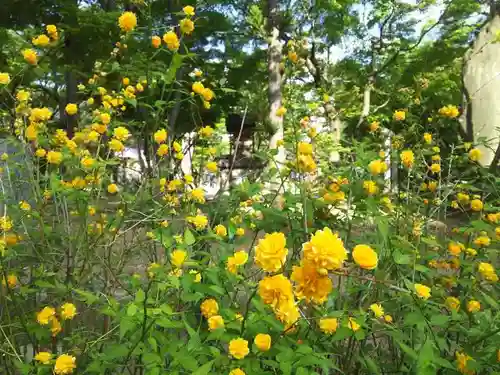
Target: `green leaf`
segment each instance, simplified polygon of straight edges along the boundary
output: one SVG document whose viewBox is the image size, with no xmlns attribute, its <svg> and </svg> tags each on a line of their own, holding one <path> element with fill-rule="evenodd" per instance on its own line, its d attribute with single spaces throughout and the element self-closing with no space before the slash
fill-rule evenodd
<svg viewBox="0 0 500 375">
<path fill-rule="evenodd" d="M 106 357 L 107 360 L 115 360 L 120 358 L 124 358 L 128 354 L 129 350 L 124 344 L 110 344 L 112 345 L 105 346 L 105 349 L 104 353 Z"/>
<path fill-rule="evenodd" d="M 429 368 L 434 359 L 434 347 L 432 343 L 432 341 L 427 338 L 424 344 L 420 349 L 419 351 L 418 364 L 418 373 L 422 372 L 423 373 L 430 369 Z"/>
<path fill-rule="evenodd" d="M 145 298 L 145 294 L 143 290 L 141 289 L 139 289 L 136 294 L 135 298 L 135 302 L 140 304 L 140 303 L 144 302 Z"/>
<path fill-rule="evenodd" d="M 448 322 L 450 318 L 446 315 L 444 315 L 438 314 L 440 315 L 435 315 L 431 316 L 430 320 L 430 324 L 434 326 L 442 327 L 446 325 L 447 325 Z"/>
<path fill-rule="evenodd" d="M 368 357 L 365 357 L 363 358 L 366 366 L 370 372 L 372 374 L 376 375 L 380 375 L 381 373 L 381 372 L 377 364 L 372 359 Z"/>
<path fill-rule="evenodd" d="M 214 361 L 215 360 L 213 360 L 206 363 L 200 367 L 196 371 L 191 374 L 194 375 L 205 375 L 209 374 L 209 373 L 212 368 Z"/>
<path fill-rule="evenodd" d="M 196 240 L 193 234 L 189 229 L 190 228 L 186 228 L 185 232 L 184 233 L 184 241 L 188 246 L 193 245 L 196 241 Z"/>
<path fill-rule="evenodd" d="M 499 304 L 491 297 L 487 294 L 480 290 L 480 291 L 483 296 L 483 297 L 488 304 L 492 307 L 497 310 L 499 309 Z"/>
<path fill-rule="evenodd" d="M 419 359 L 418 358 L 418 356 L 416 352 L 410 347 L 404 343 L 398 340 L 395 340 L 403 351 L 404 352 L 410 357 L 415 360 Z"/>
<path fill-rule="evenodd" d="M 120 338 L 123 338 L 127 332 L 128 332 L 133 329 L 136 325 L 136 323 L 133 319 L 126 317 L 125 317 L 120 320 Z"/>
<path fill-rule="evenodd" d="M 91 293 L 83 290 L 77 289 L 73 289 L 74 291 L 75 292 L 80 295 L 82 299 L 79 299 L 84 302 L 88 305 L 90 305 L 94 303 L 99 300 L 99 298 Z"/>
<path fill-rule="evenodd" d="M 138 306 L 134 304 L 130 304 L 127 309 L 127 316 L 131 317 L 135 315 L 136 314 L 138 310 Z"/>
<path fill-rule="evenodd" d="M 177 70 L 181 67 L 183 59 L 182 55 L 181 55 L 177 53 L 173 55 L 171 63 L 167 72 L 164 77 L 165 83 L 168 84 L 172 83 L 175 78 Z"/>
<path fill-rule="evenodd" d="M 397 250 L 393 252 L 393 256 L 395 263 L 402 265 L 411 263 L 411 258 L 410 256 L 406 254 L 403 254 L 399 251 Z"/>
</svg>

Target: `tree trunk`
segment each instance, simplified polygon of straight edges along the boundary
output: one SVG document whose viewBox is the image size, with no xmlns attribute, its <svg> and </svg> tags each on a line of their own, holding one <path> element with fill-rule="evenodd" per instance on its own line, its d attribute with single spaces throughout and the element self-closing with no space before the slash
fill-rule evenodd
<svg viewBox="0 0 500 375">
<path fill-rule="evenodd" d="M 273 132 L 269 144 L 270 149 L 274 149 L 278 148 L 278 141 L 283 139 L 283 118 L 277 115 L 277 111 L 282 105 L 282 97 L 281 86 L 282 80 L 280 68 L 280 64 L 282 53 L 282 46 L 279 39 L 279 26 L 277 22 L 278 0 L 268 0 L 268 23 L 270 32 L 268 42 L 268 52 L 267 56 L 268 64 L 268 79 L 269 123 Z M 276 167 L 280 169 L 286 158 L 283 148 L 280 148 L 270 167 Z"/>
</svg>

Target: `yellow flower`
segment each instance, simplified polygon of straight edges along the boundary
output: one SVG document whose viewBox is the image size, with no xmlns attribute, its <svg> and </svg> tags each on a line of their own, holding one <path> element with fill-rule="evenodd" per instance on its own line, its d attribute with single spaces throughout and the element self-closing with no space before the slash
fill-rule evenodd
<svg viewBox="0 0 500 375">
<path fill-rule="evenodd" d="M 475 313 L 479 311 L 480 311 L 481 307 L 480 303 L 478 301 L 474 300 L 470 300 L 467 304 L 467 311 L 471 313 Z"/>
<path fill-rule="evenodd" d="M 259 295 L 265 304 L 271 305 L 273 308 L 277 309 L 282 304 L 292 299 L 293 299 L 293 294 L 292 285 L 288 279 L 282 274 L 280 274 L 273 276 L 268 276 L 262 279 L 259 283 L 259 289 L 258 291 Z"/>
<path fill-rule="evenodd" d="M 47 306 L 37 313 L 37 322 L 42 325 L 48 325 L 51 320 L 55 317 L 56 312 L 54 308 Z"/>
<path fill-rule="evenodd" d="M 32 49 L 24 49 L 22 53 L 25 61 L 31 65 L 37 65 L 37 52 Z"/>
<path fill-rule="evenodd" d="M 206 102 L 210 102 L 214 97 L 214 92 L 209 88 L 204 88 L 201 95 L 202 95 L 205 101 Z"/>
<path fill-rule="evenodd" d="M 326 333 L 327 334 L 331 334 L 335 333 L 338 327 L 338 320 L 335 318 L 321 318 L 319 322 L 319 326 L 322 332 Z"/>
<path fill-rule="evenodd" d="M 57 33 L 57 27 L 54 25 L 47 25 L 46 28 L 47 33 L 50 35 L 50 34 L 54 34 Z"/>
<path fill-rule="evenodd" d="M 133 30 L 134 30 L 137 25 L 137 19 L 136 15 L 132 12 L 126 11 L 128 12 L 125 12 L 120 16 L 118 20 L 118 24 L 122 31 L 125 32 L 129 32 Z"/>
<path fill-rule="evenodd" d="M 373 133 L 374 132 L 376 132 L 380 127 L 380 123 L 378 121 L 374 121 L 369 124 L 369 131 Z"/>
<path fill-rule="evenodd" d="M 36 46 L 42 47 L 46 47 L 50 42 L 50 39 L 46 35 L 42 34 L 32 39 L 32 43 Z"/>
<path fill-rule="evenodd" d="M 366 245 L 357 245 L 353 250 L 353 259 L 361 268 L 371 270 L 377 267 L 378 263 L 378 255 L 370 246 Z"/>
<path fill-rule="evenodd" d="M 414 155 L 413 151 L 409 150 L 403 150 L 400 155 L 401 161 L 405 167 L 410 168 L 413 166 L 415 158 Z"/>
<path fill-rule="evenodd" d="M 67 354 L 61 354 L 56 360 L 56 362 L 54 368 L 54 373 L 57 375 L 65 375 L 73 373 L 73 372 L 76 367 L 76 358 Z"/>
<path fill-rule="evenodd" d="M 368 166 L 368 168 L 371 174 L 376 176 L 387 171 L 387 167 L 388 168 L 386 163 L 379 159 L 377 159 L 372 161 L 371 161 Z"/>
<path fill-rule="evenodd" d="M 430 144 L 432 143 L 432 134 L 428 133 L 424 133 L 423 138 L 425 142 L 425 143 Z"/>
<path fill-rule="evenodd" d="M 355 332 L 359 330 L 361 327 L 356 321 L 354 318 L 350 317 L 349 316 L 348 323 L 348 328 Z"/>
<path fill-rule="evenodd" d="M 204 89 L 205 89 L 203 84 L 200 82 L 194 82 L 192 85 L 192 91 L 197 94 L 201 95 Z"/>
<path fill-rule="evenodd" d="M 242 227 L 238 228 L 237 228 L 235 232 L 235 235 L 238 236 L 242 236 L 246 233 L 245 232 L 244 228 L 240 228 Z"/>
<path fill-rule="evenodd" d="M 185 15 L 191 17 L 195 15 L 195 8 L 191 6 L 186 6 L 182 8 Z"/>
<path fill-rule="evenodd" d="M 178 268 L 181 268 L 187 258 L 187 254 L 186 251 L 177 249 L 172 252 L 170 258 L 173 265 Z"/>
<path fill-rule="evenodd" d="M 46 156 L 47 160 L 48 163 L 57 165 L 61 163 L 62 161 L 63 156 L 61 152 L 51 150 L 51 151 L 48 152 Z"/>
<path fill-rule="evenodd" d="M 109 184 L 107 188 L 108 193 L 112 194 L 116 194 L 118 191 L 118 186 L 116 184 L 112 183 L 113 184 Z"/>
<path fill-rule="evenodd" d="M 241 250 L 240 251 L 236 251 L 233 256 L 235 264 L 238 266 L 241 266 L 247 263 L 248 259 L 248 253 L 245 252 L 247 251 Z"/>
<path fill-rule="evenodd" d="M 246 375 L 246 373 L 242 370 L 240 368 L 236 368 L 236 369 L 231 370 L 229 374 L 230 375 Z"/>
<path fill-rule="evenodd" d="M 254 342 L 256 346 L 260 351 L 264 352 L 270 350 L 271 346 L 271 336 L 267 334 L 257 334 L 254 340 Z"/>
<path fill-rule="evenodd" d="M 167 131 L 164 129 L 160 129 L 154 133 L 154 138 L 155 142 L 159 144 L 164 143 L 167 139 Z"/>
<path fill-rule="evenodd" d="M 422 284 L 417 284 L 419 283 L 415 284 L 414 285 L 414 286 L 418 296 L 423 299 L 426 300 L 431 296 L 431 288 L 428 287 Z"/>
<path fill-rule="evenodd" d="M 374 314 L 376 318 L 379 318 L 383 316 L 384 314 L 384 310 L 381 304 L 375 304 L 375 303 L 370 305 L 370 309 Z"/>
<path fill-rule="evenodd" d="M 220 236 L 221 237 L 226 237 L 227 235 L 227 230 L 225 226 L 220 224 L 215 227 L 215 231 L 216 235 Z"/>
<path fill-rule="evenodd" d="M 457 351 L 456 353 L 457 367 L 458 371 L 463 374 L 467 375 L 471 375 L 475 374 L 475 371 L 471 370 L 468 369 L 467 363 L 472 360 L 474 360 L 470 356 L 464 353 L 461 353 Z"/>
<path fill-rule="evenodd" d="M 201 313 L 207 319 L 213 316 L 218 314 L 219 308 L 217 303 L 216 300 L 210 298 L 203 301 L 200 307 Z"/>
<path fill-rule="evenodd" d="M 379 189 L 375 181 L 369 180 L 367 180 L 363 182 L 363 187 L 367 195 L 374 195 L 378 193 Z"/>
<path fill-rule="evenodd" d="M 110 114 L 106 113 L 101 113 L 99 117 L 101 121 L 104 125 L 108 125 L 111 121 L 111 117 Z M 102 134 L 104 132 L 98 132 Z"/>
<path fill-rule="evenodd" d="M 4 73 L 0 72 L 0 85 L 8 85 L 10 82 L 10 75 L 8 73 Z"/>
<path fill-rule="evenodd" d="M 21 102 L 27 102 L 30 98 L 30 93 L 27 91 L 23 90 L 19 90 L 16 95 L 16 99 Z M 1 83 L 1 77 L 2 73 L 0 73 L 0 85 Z"/>
<path fill-rule="evenodd" d="M 123 152 L 125 149 L 125 147 L 122 142 L 116 139 L 111 139 L 108 143 L 108 147 L 109 145 L 110 149 L 116 152 Z"/>
<path fill-rule="evenodd" d="M 313 147 L 312 144 L 305 142 L 298 142 L 297 149 L 297 150 L 299 154 L 308 155 L 312 155 L 313 151 Z"/>
<path fill-rule="evenodd" d="M 230 341 L 229 346 L 229 351 L 231 355 L 232 356 L 237 359 L 242 359 L 248 355 L 249 354 L 248 341 L 241 338 L 237 338 Z"/>
<path fill-rule="evenodd" d="M 481 274 L 486 280 L 494 282 L 498 281 L 498 277 L 496 274 L 495 268 L 489 263 L 484 262 L 480 262 L 478 268 L 478 269 Z"/>
<path fill-rule="evenodd" d="M 482 153 L 478 148 L 474 148 L 470 150 L 468 154 L 471 161 L 477 162 L 481 159 Z"/>
<path fill-rule="evenodd" d="M 277 117 L 283 117 L 287 111 L 288 110 L 284 107 L 282 106 L 278 108 L 275 113 Z"/>
<path fill-rule="evenodd" d="M 294 266 L 290 279 L 296 283 L 295 289 L 295 293 L 298 299 L 304 299 L 308 302 L 311 302 L 319 304 L 326 302 L 329 294 L 333 288 L 332 282 L 327 274 L 320 274 L 314 265 L 306 261 L 302 261 L 300 266 Z"/>
<path fill-rule="evenodd" d="M 436 173 L 442 172 L 441 171 L 441 167 L 439 163 L 433 163 L 430 168 L 431 172 Z"/>
<path fill-rule="evenodd" d="M 155 35 L 156 36 L 152 36 L 151 41 L 151 43 L 152 47 L 156 49 L 160 47 L 162 42 L 160 37 Z"/>
<path fill-rule="evenodd" d="M 202 230 L 200 229 L 205 229 L 208 223 L 208 220 L 206 216 L 202 215 L 197 215 L 193 217 L 192 216 L 188 217 L 187 216 L 187 221 L 193 224 L 197 229 Z"/>
<path fill-rule="evenodd" d="M 130 136 L 130 135 L 129 131 L 125 128 L 120 126 L 120 127 L 115 128 L 113 132 L 113 137 L 118 140 L 124 142 L 122 141 L 126 141 Z"/>
<path fill-rule="evenodd" d="M 196 202 L 201 203 L 201 204 L 205 203 L 205 193 L 203 189 L 204 188 L 195 188 L 189 192 L 190 197 Z"/>
<path fill-rule="evenodd" d="M 209 126 L 204 126 L 206 127 L 202 127 L 198 132 L 198 133 L 201 137 L 208 138 L 212 136 L 214 132 L 214 128 L 213 128 Z"/>
<path fill-rule="evenodd" d="M 488 236 L 484 235 L 481 235 L 474 240 L 474 244 L 479 247 L 487 247 L 490 245 L 491 241 L 491 240 Z"/>
<path fill-rule="evenodd" d="M 157 151 L 157 155 L 162 157 L 168 154 L 169 150 L 169 148 L 167 144 L 162 144 L 158 147 Z"/>
<path fill-rule="evenodd" d="M 438 113 L 442 116 L 450 118 L 454 118 L 458 117 L 459 113 L 459 111 L 457 107 L 453 105 L 448 105 L 439 109 Z"/>
<path fill-rule="evenodd" d="M 82 167 L 86 169 L 90 169 L 90 168 L 94 167 L 96 160 L 90 157 L 85 157 L 83 158 L 82 158 L 80 163 Z"/>
<path fill-rule="evenodd" d="M 283 266 L 286 260 L 288 254 L 288 250 L 286 247 L 286 239 L 283 233 L 279 232 L 273 232 L 275 233 L 265 235 L 263 239 L 260 239 L 255 249 L 255 262 L 260 268 L 267 272 L 275 272 L 280 270 Z"/>
<path fill-rule="evenodd" d="M 446 307 L 450 310 L 458 311 L 460 307 L 460 301 L 455 297 L 454 297 L 451 296 L 446 298 L 445 303 Z"/>
<path fill-rule="evenodd" d="M 194 276 L 194 282 L 197 283 L 201 282 L 201 275 L 198 271 L 194 270 L 190 270 L 189 273 L 190 274 Z"/>
<path fill-rule="evenodd" d="M 483 202 L 479 199 L 473 199 L 470 204 L 471 204 L 471 209 L 474 211 L 478 212 L 482 210 L 484 205 L 483 206 Z"/>
<path fill-rule="evenodd" d="M 402 110 L 396 110 L 393 115 L 393 119 L 396 121 L 401 121 L 405 120 L 406 116 L 406 112 Z"/>
<path fill-rule="evenodd" d="M 214 173 L 218 171 L 218 168 L 217 163 L 212 161 L 213 162 L 208 162 L 205 164 L 205 168 L 210 172 Z"/>
<path fill-rule="evenodd" d="M 77 312 L 75 305 L 71 303 L 66 303 L 61 306 L 61 316 L 63 320 L 70 320 L 74 318 L 76 316 Z"/>
<path fill-rule="evenodd" d="M 326 227 L 322 230 L 317 230 L 315 234 L 311 236 L 311 240 L 308 242 L 303 244 L 303 258 L 319 269 L 334 270 L 342 267 L 343 263 L 347 258 L 347 253 L 343 243 L 336 232 L 335 234 L 328 228 Z"/>
<path fill-rule="evenodd" d="M 182 33 L 188 35 L 192 33 L 194 29 L 194 22 L 191 20 L 187 18 L 185 18 L 180 21 L 179 26 Z"/>
<path fill-rule="evenodd" d="M 213 331 L 220 328 L 224 328 L 225 325 L 222 316 L 218 315 L 214 315 L 209 318 L 208 317 L 208 322 L 209 330 L 212 331 Z"/>
<path fill-rule="evenodd" d="M 25 211 L 29 211 L 31 210 L 31 206 L 28 202 L 24 201 L 21 201 L 19 204 L 21 210 Z"/>
<path fill-rule="evenodd" d="M 388 323 L 392 323 L 393 321 L 393 317 L 390 315 L 384 315 L 384 320 Z"/>
<path fill-rule="evenodd" d="M 16 287 L 18 280 L 17 276 L 13 274 L 11 274 L 7 275 L 6 281 L 4 277 L 2 277 L 2 285 L 8 285 L 9 289 L 10 287 L 11 289 Z"/>
<path fill-rule="evenodd" d="M 39 362 L 43 364 L 49 364 L 51 359 L 52 359 L 52 354 L 48 352 L 39 352 L 35 355 L 34 359 Z"/>
</svg>

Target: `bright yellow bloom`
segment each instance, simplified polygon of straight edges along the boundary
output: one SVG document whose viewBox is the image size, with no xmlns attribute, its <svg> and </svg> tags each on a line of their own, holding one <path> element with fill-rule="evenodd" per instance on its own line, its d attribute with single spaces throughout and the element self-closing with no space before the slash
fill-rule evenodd
<svg viewBox="0 0 500 375">
<path fill-rule="evenodd" d="M 475 313 L 479 311 L 480 311 L 481 307 L 480 302 L 479 302 L 475 300 L 470 300 L 467 304 L 467 311 L 471 313 Z"/>
<path fill-rule="evenodd" d="M 430 144 L 432 143 L 432 134 L 428 133 L 424 133 L 423 138 L 425 142 L 425 143 Z"/>
<path fill-rule="evenodd" d="M 198 132 L 198 133 L 201 137 L 208 138 L 212 136 L 214 132 L 214 128 L 213 128 L 209 126 L 203 126 Z"/>
<path fill-rule="evenodd" d="M 292 285 L 288 279 L 282 274 L 279 274 L 274 276 L 268 276 L 262 279 L 259 283 L 259 288 L 258 292 L 264 303 L 270 305 L 275 309 L 279 308 L 280 305 L 292 299 L 293 299 L 293 294 Z"/>
<path fill-rule="evenodd" d="M 50 39 L 46 35 L 42 34 L 32 39 L 32 43 L 36 46 L 41 47 L 45 47 L 50 43 Z"/>
<path fill-rule="evenodd" d="M 491 244 L 491 240 L 488 236 L 484 235 L 480 235 L 482 236 L 478 236 L 474 241 L 474 244 L 479 247 L 487 247 Z"/>
<path fill-rule="evenodd" d="M 333 288 L 332 282 L 327 274 L 320 274 L 314 265 L 306 261 L 302 261 L 300 266 L 294 266 L 292 271 L 291 280 L 296 283 L 295 289 L 295 293 L 298 299 L 304 299 L 308 302 L 311 302 L 319 304 L 326 302 L 329 294 Z"/>
<path fill-rule="evenodd" d="M 192 33 L 194 29 L 194 22 L 191 20 L 187 18 L 185 18 L 180 21 L 179 26 L 182 33 L 188 35 Z"/>
<path fill-rule="evenodd" d="M 458 256 L 464 248 L 464 245 L 459 242 L 450 242 L 448 245 L 448 250 L 450 254 L 454 256 Z"/>
<path fill-rule="evenodd" d="M 160 37 L 155 35 L 156 36 L 152 36 L 151 41 L 151 43 L 152 47 L 156 49 L 160 47 L 162 42 Z"/>
<path fill-rule="evenodd" d="M 195 188 L 189 192 L 190 197 L 196 202 L 202 204 L 206 203 L 205 202 L 205 193 L 203 188 Z"/>
<path fill-rule="evenodd" d="M 19 90 L 16 95 L 16 99 L 21 102 L 27 102 L 30 98 L 31 95 L 30 92 L 23 90 Z M 1 80 L 1 74 L 3 73 L 0 73 L 0 82 Z M 1 81 L 0 83 L 1 85 Z"/>
<path fill-rule="evenodd" d="M 454 297 L 451 296 L 446 298 L 445 303 L 446 307 L 450 310 L 458 311 L 460 307 L 460 301 L 455 297 Z"/>
<path fill-rule="evenodd" d="M 227 230 L 225 226 L 220 224 L 214 228 L 215 234 L 221 237 L 226 237 L 227 235 Z"/>
<path fill-rule="evenodd" d="M 112 183 L 113 184 L 109 184 L 107 188 L 108 193 L 112 194 L 116 194 L 118 191 L 118 186 L 116 184 Z"/>
<path fill-rule="evenodd" d="M 471 204 L 471 209 L 474 211 L 478 212 L 482 210 L 484 205 L 483 206 L 483 202 L 479 199 L 473 199 L 470 204 Z"/>
<path fill-rule="evenodd" d="M 61 316 L 63 320 L 69 320 L 73 319 L 76 315 L 77 314 L 77 310 L 75 305 L 71 303 L 66 303 L 61 306 Z"/>
<path fill-rule="evenodd" d="M 37 65 L 37 52 L 32 49 L 24 49 L 22 53 L 25 61 L 31 65 Z"/>
<path fill-rule="evenodd" d="M 370 246 L 366 245 L 357 245 L 353 250 L 353 259 L 361 268 L 371 270 L 377 267 L 378 263 L 378 255 Z"/>
<path fill-rule="evenodd" d="M 135 14 L 135 13 L 127 11 L 128 12 L 125 12 L 120 16 L 118 20 L 118 24 L 122 31 L 125 32 L 129 32 L 133 30 L 134 30 L 137 25 L 137 18 Z"/>
<path fill-rule="evenodd" d="M 246 251 L 242 250 L 238 251 L 236 251 L 233 256 L 235 261 L 235 263 L 237 266 L 241 266 L 247 263 L 248 259 L 248 254 Z"/>
<path fill-rule="evenodd" d="M 67 354 L 61 354 L 57 359 L 54 368 L 54 373 L 57 375 L 65 375 L 73 373 L 73 372 L 76 367 L 76 358 Z"/>
<path fill-rule="evenodd" d="M 108 145 L 112 151 L 119 152 L 123 152 L 125 149 L 125 147 L 122 142 L 116 139 L 111 139 L 108 143 Z"/>
<path fill-rule="evenodd" d="M 185 15 L 191 17 L 195 15 L 195 8 L 191 6 L 186 6 L 182 8 Z"/>
<path fill-rule="evenodd" d="M 482 153 L 479 148 L 474 148 L 470 150 L 468 154 L 471 161 L 477 162 L 481 159 Z"/>
<path fill-rule="evenodd" d="M 489 263 L 484 262 L 480 262 L 478 268 L 478 269 L 481 274 L 486 280 L 494 282 L 498 281 L 498 276 L 497 276 L 495 268 Z"/>
<path fill-rule="evenodd" d="M 371 174 L 375 176 L 386 172 L 388 168 L 386 163 L 380 159 L 376 159 L 376 160 L 371 161 L 368 166 L 368 168 Z"/>
<path fill-rule="evenodd" d="M 313 151 L 313 147 L 312 144 L 305 142 L 298 142 L 297 147 L 297 152 L 300 154 L 308 155 L 312 155 Z"/>
<path fill-rule="evenodd" d="M 218 171 L 218 167 L 216 162 L 212 161 L 213 162 L 208 162 L 205 164 L 205 168 L 210 172 L 214 173 Z"/>
<path fill-rule="evenodd" d="M 356 321 L 354 318 L 350 317 L 349 316 L 348 323 L 348 328 L 355 332 L 359 330 L 361 327 Z"/>
<path fill-rule="evenodd" d="M 162 144 L 158 147 L 157 151 L 157 155 L 162 157 L 167 155 L 169 152 L 169 148 L 167 144 Z"/>
<path fill-rule="evenodd" d="M 396 121 L 401 121 L 405 120 L 406 116 L 406 112 L 402 110 L 396 110 L 393 115 L 393 119 Z"/>
<path fill-rule="evenodd" d="M 441 171 L 441 165 L 438 163 L 433 163 L 430 168 L 431 172 L 436 173 L 442 172 Z"/>
<path fill-rule="evenodd" d="M 167 138 L 167 132 L 165 129 L 161 129 L 157 131 L 156 131 L 153 136 L 156 143 L 160 144 L 166 142 Z"/>
<path fill-rule="evenodd" d="M 96 160 L 90 157 L 85 157 L 81 159 L 80 163 L 83 168 L 88 169 L 92 168 L 95 166 Z"/>
<path fill-rule="evenodd" d="M 282 106 L 278 108 L 275 113 L 277 117 L 283 117 L 287 111 L 288 110 L 284 107 Z"/>
<path fill-rule="evenodd" d="M 367 180 L 363 182 L 363 187 L 367 195 L 374 195 L 378 193 L 379 191 L 379 189 L 375 181 L 369 180 Z"/>
<path fill-rule="evenodd" d="M 55 317 L 56 312 L 54 308 L 47 306 L 37 313 L 37 322 L 42 325 L 48 325 L 51 320 Z"/>
<path fill-rule="evenodd" d="M 210 298 L 203 301 L 200 307 L 201 313 L 207 319 L 213 316 L 218 314 L 219 310 L 219 308 L 216 300 Z"/>
<path fill-rule="evenodd" d="M 464 353 L 461 353 L 457 351 L 455 355 L 456 355 L 457 364 L 457 368 L 460 373 L 467 375 L 474 375 L 476 371 L 472 370 L 467 369 L 467 363 L 472 360 L 474 360 L 470 356 Z"/>
<path fill-rule="evenodd" d="M 172 264 L 177 268 L 181 268 L 188 256 L 186 251 L 177 249 L 171 253 L 170 258 Z"/>
<path fill-rule="evenodd" d="M 202 215 L 197 215 L 193 217 L 192 216 L 188 217 L 187 216 L 187 221 L 193 224 L 197 229 L 202 230 L 200 229 L 205 229 L 208 223 L 208 219 L 206 216 Z"/>
<path fill-rule="evenodd" d="M 204 89 L 204 85 L 200 82 L 194 82 L 192 85 L 192 91 L 197 94 L 201 95 Z"/>
<path fill-rule="evenodd" d="M 319 322 L 319 326 L 322 332 L 326 333 L 327 334 L 331 334 L 335 333 L 338 327 L 338 320 L 335 318 L 321 318 Z"/>
<path fill-rule="evenodd" d="M 45 364 L 49 364 L 51 359 L 52 359 L 52 354 L 48 352 L 39 352 L 35 355 L 34 359 L 40 363 Z"/>
<path fill-rule="evenodd" d="M 230 375 L 246 375 L 246 373 L 242 370 L 240 368 L 236 368 L 236 369 L 231 370 L 229 374 Z"/>
<path fill-rule="evenodd" d="M 99 117 L 102 123 L 106 125 L 107 125 L 111 122 L 111 118 L 110 114 L 106 113 L 101 113 Z"/>
<path fill-rule="evenodd" d="M 380 123 L 378 121 L 374 121 L 369 124 L 369 131 L 373 133 L 374 132 L 376 132 L 380 127 Z"/>
<path fill-rule="evenodd" d="M 46 156 L 47 160 L 48 163 L 57 165 L 61 163 L 62 161 L 63 156 L 61 152 L 51 150 L 51 151 L 48 152 Z"/>
<path fill-rule="evenodd" d="M 347 253 L 343 243 L 336 232 L 335 234 L 328 228 L 326 227 L 322 230 L 317 230 L 315 234 L 311 236 L 311 240 L 308 242 L 303 244 L 303 258 L 319 269 L 334 270 L 342 267 L 343 263 L 347 258 Z"/>
<path fill-rule="evenodd" d="M 409 150 L 403 150 L 400 155 L 401 161 L 405 167 L 410 168 L 413 166 L 415 158 L 414 155 L 413 151 Z"/>
<path fill-rule="evenodd" d="M 242 359 L 248 355 L 249 354 L 248 341 L 241 338 L 237 338 L 230 341 L 229 346 L 229 352 L 234 358 L 238 359 Z"/>
<path fill-rule="evenodd" d="M 257 334 L 254 340 L 255 345 L 258 349 L 259 350 L 263 352 L 270 350 L 271 346 L 271 342 L 272 340 L 270 335 L 266 334 Z"/>
<path fill-rule="evenodd" d="M 118 140 L 122 142 L 127 140 L 130 136 L 130 132 L 125 128 L 120 126 L 120 127 L 115 128 L 113 132 L 113 137 Z"/>
<path fill-rule="evenodd" d="M 8 85 L 10 82 L 10 75 L 8 73 L 4 73 L 0 72 L 0 85 Z"/>
<path fill-rule="evenodd" d="M 214 92 L 209 88 L 204 88 L 204 89 L 201 94 L 206 102 L 210 102 L 214 97 Z"/>
<path fill-rule="evenodd" d="M 275 233 L 265 235 L 263 239 L 260 239 L 255 249 L 255 262 L 260 268 L 267 272 L 275 272 L 281 269 L 285 262 L 288 254 L 288 250 L 286 247 L 286 239 L 283 233 L 279 232 L 273 232 Z"/>
<path fill-rule="evenodd" d="M 431 288 L 428 287 L 422 284 L 417 284 L 419 283 L 415 284 L 414 285 L 414 286 L 418 296 L 423 299 L 426 300 L 431 296 Z"/>
<path fill-rule="evenodd" d="M 238 236 L 242 236 L 246 233 L 245 232 L 244 228 L 240 228 L 242 227 L 238 228 L 237 228 L 235 232 L 235 235 Z"/>
<path fill-rule="evenodd" d="M 224 323 L 224 319 L 219 315 L 214 315 L 209 318 L 208 319 L 208 326 L 210 331 L 213 331 L 220 328 L 224 328 L 225 324 Z"/>
<path fill-rule="evenodd" d="M 10 289 L 15 288 L 18 282 L 18 280 L 17 276 L 13 274 L 11 274 L 7 275 L 6 281 L 4 277 L 2 277 L 2 285 L 6 286 L 7 284 Z"/>
<path fill-rule="evenodd" d="M 393 321 L 393 317 L 390 315 L 384 315 L 384 320 L 388 323 L 392 323 Z"/>
<path fill-rule="evenodd" d="M 374 314 L 376 318 L 379 318 L 383 316 L 384 314 L 384 310 L 381 304 L 375 304 L 375 303 L 370 305 L 370 309 Z"/>
<path fill-rule="evenodd" d="M 459 113 L 459 111 L 457 107 L 453 105 L 448 105 L 439 109 L 438 113 L 442 116 L 450 118 L 454 118 L 458 117 Z"/>
</svg>

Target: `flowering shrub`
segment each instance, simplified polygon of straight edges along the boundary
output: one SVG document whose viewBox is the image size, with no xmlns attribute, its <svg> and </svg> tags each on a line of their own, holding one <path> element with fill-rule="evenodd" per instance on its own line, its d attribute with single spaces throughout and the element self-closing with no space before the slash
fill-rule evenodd
<svg viewBox="0 0 500 375">
<path fill-rule="evenodd" d="M 390 168 L 376 135 L 383 123 L 371 122 L 355 159 L 347 152 L 343 163 L 326 174 L 318 174 L 318 165 L 327 162 L 317 150 L 323 136 L 291 109 L 278 109 L 295 131 L 279 144 L 289 153 L 288 164 L 275 177 L 285 189 L 268 189 L 263 183 L 248 181 L 210 202 L 200 184 L 203 175 L 220 173 L 216 159 L 219 131 L 207 125 L 200 128 L 195 139 L 198 177 L 183 174 L 178 167 L 186 152 L 164 123 L 162 98 L 152 104 L 150 96 L 164 95 L 186 56 L 179 52 L 181 44 L 195 29 L 195 9 L 187 6 L 177 28 L 151 38 L 151 49 L 171 55 L 171 64 L 166 76 L 106 77 L 117 69 L 116 55 L 126 52 L 125 43 L 139 27 L 135 13 L 125 11 L 116 22 L 123 34 L 122 44 L 107 62 L 96 65 L 96 75 L 81 84 L 79 102 L 67 103 L 59 115 L 77 122 L 77 128 L 60 130 L 54 110 L 39 102 L 36 90 L 16 86 L 11 120 L 17 136 L 13 140 L 30 159 L 22 162 L 14 153 L 2 155 L 3 215 L 0 219 L 0 254 L 2 286 L 0 298 L 2 367 L 9 373 L 35 374 L 217 374 L 391 374 L 406 373 L 431 374 L 489 374 L 500 370 L 497 252 L 500 241 L 498 182 L 477 164 L 481 152 L 470 144 L 457 145 L 446 160 L 440 156 L 439 141 L 426 132 L 418 143 L 406 144 L 403 137 L 394 137 L 391 157 L 398 169 L 397 186 L 389 188 L 383 174 Z M 140 134 L 149 137 L 153 162 L 137 186 L 121 183 L 116 174 L 121 154 Z M 65 32 L 49 24 L 22 54 L 27 70 L 38 64 L 47 48 L 56 48 Z M 205 86 L 199 70 L 188 84 L 180 82 L 185 98 L 208 109 L 216 96 L 213 90 Z M 18 170 L 27 171 L 29 192 L 21 201 L 12 198 L 22 190 Z M 130 115 L 134 108 L 145 110 L 154 121 L 137 124 Z M 10 90 L 12 77 L 23 72 L 0 72 L 0 89 Z M 447 105 L 438 113 L 453 120 L 457 108 Z M 406 122 L 407 112 L 397 109 L 389 121 Z M 473 176 L 465 182 L 455 166 L 464 166 Z M 450 216 L 458 220 L 448 228 Z M 138 131 L 147 125 L 150 133 Z"/>
</svg>

